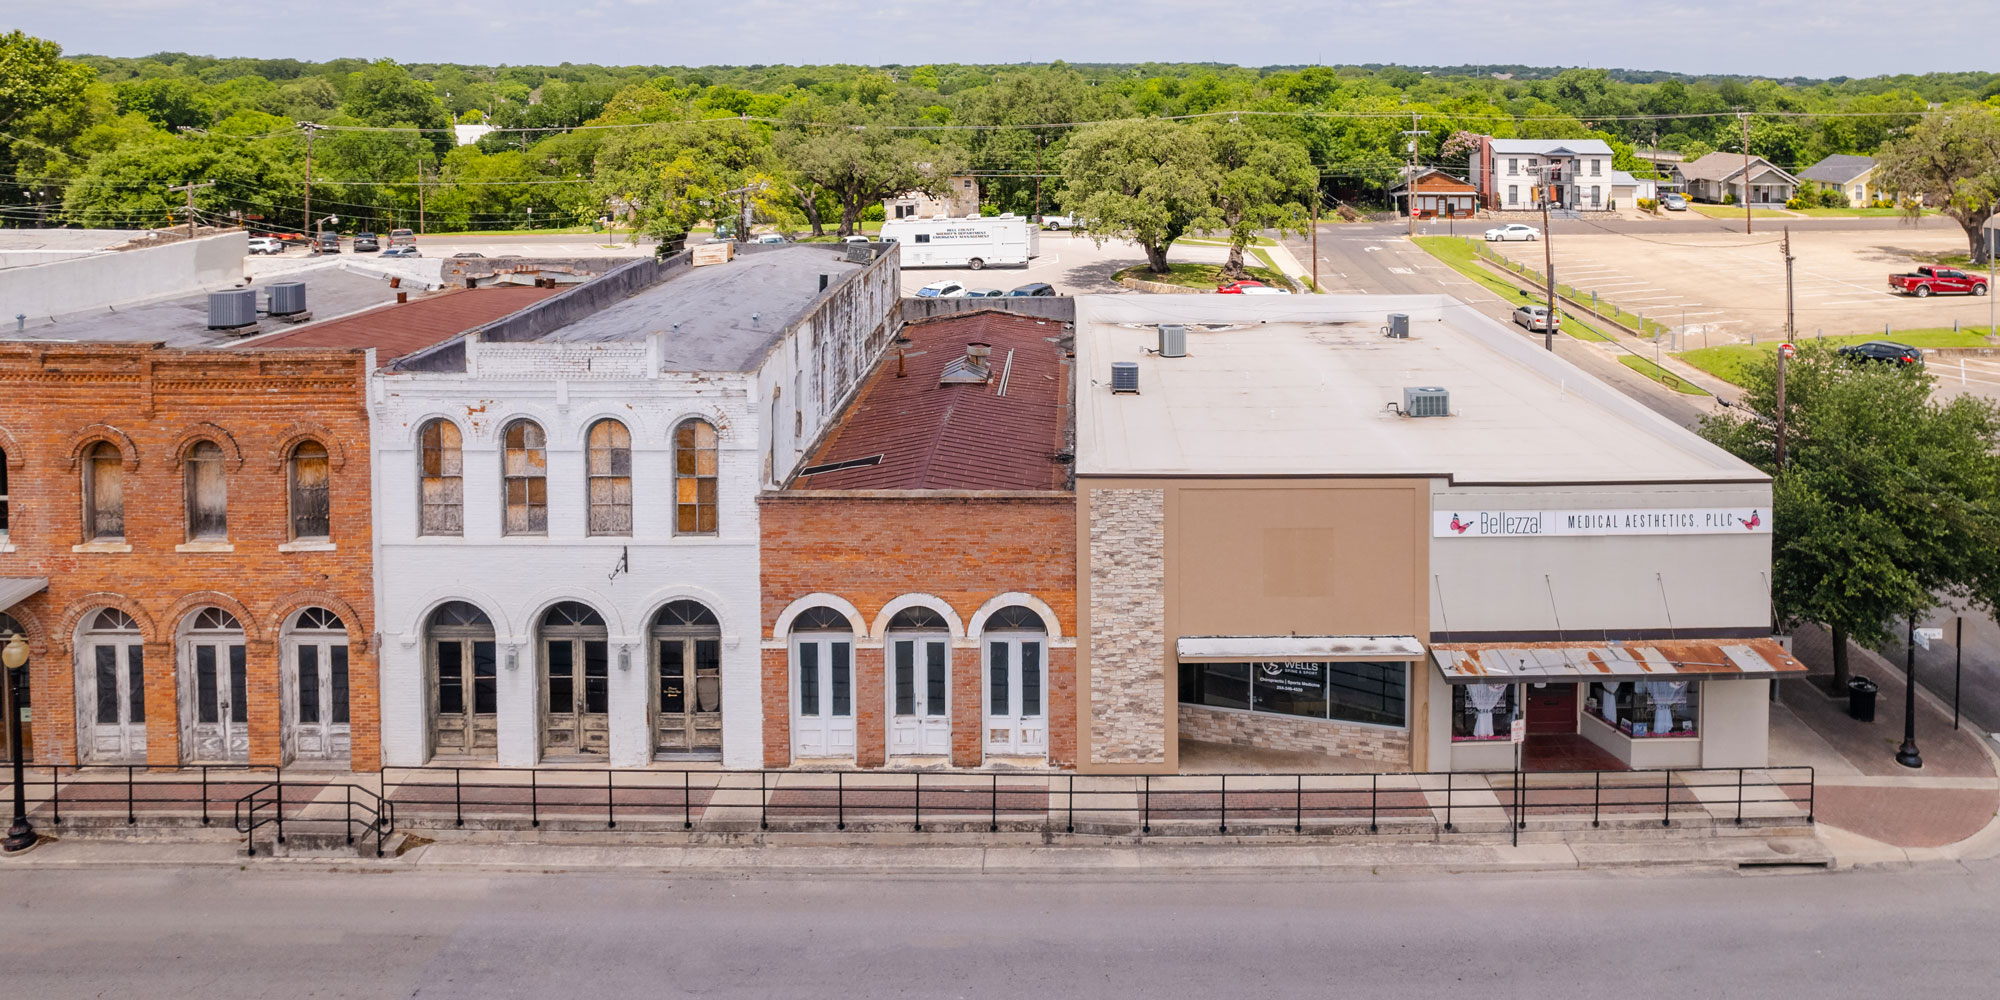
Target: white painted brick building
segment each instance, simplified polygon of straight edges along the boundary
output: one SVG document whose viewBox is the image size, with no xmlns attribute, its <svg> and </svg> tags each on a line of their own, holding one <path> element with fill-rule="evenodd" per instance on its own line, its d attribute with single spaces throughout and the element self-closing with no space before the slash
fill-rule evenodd
<svg viewBox="0 0 2000 1000">
<path fill-rule="evenodd" d="M 664 753 L 713 756 L 729 766 L 761 766 L 758 491 L 788 478 L 884 347 L 896 323 L 898 269 L 894 253 L 866 266 L 846 262 L 824 247 L 751 248 L 729 263 L 695 269 L 683 261 L 639 261 L 374 374 L 370 397 L 384 764 L 407 767 L 439 758 L 520 766 L 554 758 L 639 766 Z"/>
</svg>

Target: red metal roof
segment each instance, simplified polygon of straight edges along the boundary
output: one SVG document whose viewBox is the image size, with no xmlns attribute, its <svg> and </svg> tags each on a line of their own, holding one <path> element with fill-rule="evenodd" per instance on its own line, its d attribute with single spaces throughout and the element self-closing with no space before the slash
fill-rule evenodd
<svg viewBox="0 0 2000 1000">
<path fill-rule="evenodd" d="M 1066 489 L 1068 469 L 1056 456 L 1065 450 L 1070 411 L 1066 335 L 1062 322 L 987 310 L 910 324 L 869 380 L 807 467 L 882 456 L 879 463 L 796 478 L 792 489 L 1037 491 Z M 947 365 L 965 358 L 968 343 L 991 344 L 985 382 L 940 384 Z"/>
<path fill-rule="evenodd" d="M 562 289 L 517 285 L 499 285 L 481 288 L 453 290 L 302 327 L 295 331 L 254 339 L 243 346 L 250 348 L 376 348 L 379 362 L 383 363 L 440 342 L 497 319 L 558 293 Z"/>
</svg>

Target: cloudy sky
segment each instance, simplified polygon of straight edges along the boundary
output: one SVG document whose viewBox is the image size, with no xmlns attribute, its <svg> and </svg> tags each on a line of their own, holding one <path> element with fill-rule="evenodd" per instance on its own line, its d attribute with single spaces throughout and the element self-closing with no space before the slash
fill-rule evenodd
<svg viewBox="0 0 2000 1000">
<path fill-rule="evenodd" d="M 1513 4 L 1490 0 L 1378 0 L 1364 3 L 1275 0 L 1240 5 L 1207 0 L 737 0 L 721 3 L 690 0 L 326 0 L 276 4 L 255 0 L 59 0 L 53 3 L 13 3 L 0 24 L 58 41 L 72 54 L 140 55 L 161 51 L 321 60 L 337 56 L 388 57 L 403 61 L 496 64 L 580 62 L 679 65 L 770 63 L 944 63 L 1210 61 L 1251 65 L 1342 63 L 1577 65 L 1777 76 L 1853 76 L 1998 67 L 1989 30 L 1897 30 L 1888 25 L 1897 7 L 1874 0 L 1656 0 L 1648 3 L 1560 0 Z M 1937 8 L 1938 17 L 1993 20 L 2000 0 L 1967 0 Z"/>
</svg>

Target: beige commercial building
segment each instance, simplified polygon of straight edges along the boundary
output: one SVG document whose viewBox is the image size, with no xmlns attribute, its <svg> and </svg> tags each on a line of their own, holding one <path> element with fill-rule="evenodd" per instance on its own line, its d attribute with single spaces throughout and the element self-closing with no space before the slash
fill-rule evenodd
<svg viewBox="0 0 2000 1000">
<path fill-rule="evenodd" d="M 1770 479 L 1458 301 L 1443 296 L 1099 296 L 1077 300 L 1078 767 L 1101 773 L 1176 773 L 1185 744 L 1223 744 L 1295 763 L 1325 760 L 1319 770 L 1470 770 L 1528 768 L 1595 769 L 1764 765 L 1770 680 L 1803 669 L 1770 634 Z"/>
</svg>

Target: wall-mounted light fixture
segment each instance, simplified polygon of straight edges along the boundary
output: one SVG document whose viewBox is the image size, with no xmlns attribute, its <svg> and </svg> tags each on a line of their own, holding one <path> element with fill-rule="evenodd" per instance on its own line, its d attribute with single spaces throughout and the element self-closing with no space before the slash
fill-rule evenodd
<svg viewBox="0 0 2000 1000">
<path fill-rule="evenodd" d="M 619 647 L 619 669 L 623 672 L 629 672 L 631 665 L 631 649 L 629 645 Z"/>
<path fill-rule="evenodd" d="M 507 651 L 506 658 L 506 667 L 510 672 L 515 671 L 518 667 L 518 647 L 510 646 Z"/>
</svg>

